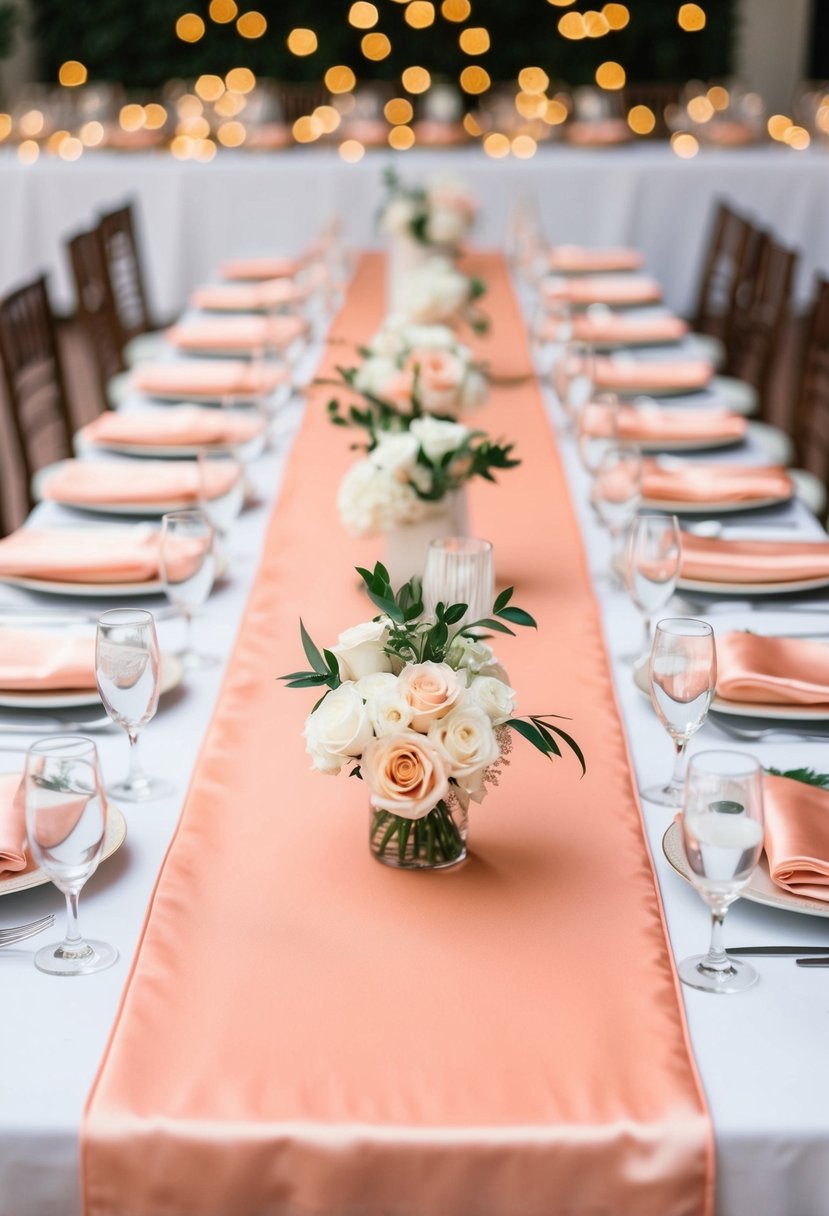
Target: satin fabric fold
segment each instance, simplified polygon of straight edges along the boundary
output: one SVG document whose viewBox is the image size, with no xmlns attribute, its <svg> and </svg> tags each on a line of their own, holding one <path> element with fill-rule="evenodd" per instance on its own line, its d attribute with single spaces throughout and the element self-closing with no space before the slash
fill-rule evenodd
<svg viewBox="0 0 829 1216">
<path fill-rule="evenodd" d="M 734 631 L 717 638 L 718 677 L 717 682 L 717 695 L 733 701 L 829 708 L 829 646 L 817 641 L 795 638 L 765 637 L 749 632 Z"/>
<path fill-rule="evenodd" d="M 195 397 L 236 398 L 245 400 L 269 394 L 290 380 L 288 369 L 283 367 L 261 367 L 238 361 L 224 360 L 212 362 L 192 360 L 188 361 L 141 365 L 132 373 L 132 385 L 138 391 L 150 396 L 168 399 Z"/>
<path fill-rule="evenodd" d="M 785 469 L 776 466 L 758 467 L 706 464 L 661 465 L 654 460 L 645 462 L 642 480 L 642 491 L 644 499 L 683 502 L 690 504 L 729 502 L 744 502 L 788 499 L 793 491 L 792 483 Z"/>
<path fill-rule="evenodd" d="M 708 1216 L 712 1202 L 712 1135 L 697 1080 L 584 552 L 531 366 L 524 327 L 501 258 L 481 257 L 470 264 L 487 279 L 495 329 L 486 349 L 492 363 L 522 382 L 494 386 L 484 425 L 494 434 L 508 433 L 523 460 L 516 482 L 470 490 L 473 529 L 494 542 L 499 586 L 510 585 L 541 627 L 498 647 L 525 710 L 565 712 L 589 759 L 585 779 L 568 759 L 551 766 L 518 739 L 502 783 L 472 815 L 470 861 L 452 874 L 399 873 L 378 865 L 368 851 L 368 795 L 359 782 L 312 774 L 299 732 L 314 699 L 286 691 L 275 677 L 297 667 L 299 615 L 320 645 L 372 613 L 351 568 L 377 558 L 376 544 L 348 539 L 336 517 L 336 486 L 354 456 L 324 415 L 329 390 L 312 390 L 223 689 L 147 919 L 142 942 L 86 1116 L 83 1151 L 86 1216 L 559 1216 L 574 1211 L 648 1216 Z M 328 377 L 347 356 L 342 342 L 372 334 L 381 323 L 385 267 L 378 255 L 362 259 L 319 374 Z"/>
<path fill-rule="evenodd" d="M 254 312 L 300 304 L 306 299 L 310 289 L 296 285 L 287 277 L 258 283 L 232 283 L 208 285 L 196 289 L 191 298 L 192 306 L 203 311 L 236 312 Z"/>
<path fill-rule="evenodd" d="M 606 316 L 596 316 L 589 312 L 572 317 L 572 336 L 574 340 L 591 343 L 598 346 L 663 344 L 680 342 L 688 331 L 687 323 L 680 318 L 672 316 L 640 317 L 635 314 L 610 314 Z M 556 333 L 553 329 L 550 334 L 551 341 L 555 339 Z"/>
<path fill-rule="evenodd" d="M 0 540 L 0 577 L 29 578 L 71 583 L 141 583 L 158 578 L 160 569 L 160 532 L 145 524 L 133 528 L 103 529 L 23 528 Z M 175 543 L 167 552 L 174 555 L 171 571 L 181 562 L 189 562 L 199 543 L 174 537 Z"/>
<path fill-rule="evenodd" d="M 245 444 L 262 434 L 265 424 L 261 418 L 208 407 L 199 408 L 183 405 L 174 410 L 128 411 L 122 412 L 106 411 L 79 432 L 84 440 L 95 445 L 117 444 L 121 445 L 164 448 L 185 445 L 220 445 Z"/>
<path fill-rule="evenodd" d="M 794 780 L 766 774 L 764 779 L 765 847 L 771 877 L 775 883 L 795 895 L 829 901 L 829 791 Z"/>
<path fill-rule="evenodd" d="M 25 806 L 21 791 L 21 777 L 19 773 L 0 775 L 0 875 L 23 872 L 27 868 Z"/>
<path fill-rule="evenodd" d="M 306 261 L 305 257 L 270 256 L 232 259 L 223 263 L 220 268 L 221 277 L 230 281 L 264 281 L 282 278 L 292 278 L 301 270 Z"/>
<path fill-rule="evenodd" d="M 649 408 L 621 405 L 618 416 L 618 430 L 620 438 L 628 441 L 649 443 L 670 442 L 737 442 L 745 437 L 747 430 L 747 420 L 740 415 L 713 410 Z"/>
<path fill-rule="evenodd" d="M 658 360 L 648 361 L 632 359 L 628 360 L 601 357 L 595 360 L 594 381 L 596 388 L 602 391 L 613 391 L 629 395 L 651 393 L 657 395 L 661 393 L 680 393 L 700 391 L 708 385 L 713 375 L 713 366 L 705 360 Z"/>
<path fill-rule="evenodd" d="M 705 538 L 684 532 L 682 539 L 681 577 L 703 581 L 734 583 L 777 582 L 829 578 L 829 541 L 804 542 L 800 541 L 748 540 L 721 538 Z"/>
<path fill-rule="evenodd" d="M 94 657 L 94 639 L 70 634 L 56 634 L 41 630 L 21 630 L 2 627 L 0 631 L 0 689 L 8 691 L 38 690 L 90 690 L 96 688 Z"/>
<path fill-rule="evenodd" d="M 44 499 L 72 505 L 103 505 L 110 504 L 150 505 L 180 502 L 189 504 L 199 501 L 203 488 L 208 499 L 219 498 L 230 492 L 239 476 L 239 466 L 232 459 L 211 461 L 203 471 L 194 461 L 139 462 L 71 459 L 65 461 L 44 482 L 42 492 Z"/>
<path fill-rule="evenodd" d="M 543 286 L 544 294 L 551 299 L 563 299 L 575 307 L 587 307 L 592 304 L 604 303 L 610 306 L 630 306 L 657 303 L 661 300 L 661 289 L 657 281 L 644 275 L 586 275 L 567 280 L 546 281 Z"/>
<path fill-rule="evenodd" d="M 644 260 L 642 253 L 636 249 L 624 247 L 587 247 L 575 245 L 558 245 L 550 249 L 549 260 L 550 270 L 559 273 L 607 273 L 636 271 L 642 267 Z"/>
<path fill-rule="evenodd" d="M 271 349 L 284 350 L 308 331 L 308 322 L 303 318 L 292 315 L 280 315 L 273 317 L 241 316 L 208 318 L 182 322 L 166 331 L 166 339 L 172 346 L 189 353 L 199 352 L 228 351 L 235 353 L 265 352 Z"/>
</svg>

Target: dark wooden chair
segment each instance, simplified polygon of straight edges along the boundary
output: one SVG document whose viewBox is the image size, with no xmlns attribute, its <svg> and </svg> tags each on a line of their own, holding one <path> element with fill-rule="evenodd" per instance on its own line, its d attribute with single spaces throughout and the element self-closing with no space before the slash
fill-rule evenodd
<svg viewBox="0 0 829 1216">
<path fill-rule="evenodd" d="M 799 255 L 765 235 L 760 244 L 757 267 L 744 298 L 737 296 L 729 334 L 726 343 L 727 354 L 726 373 L 755 386 L 758 392 L 760 418 L 768 417 L 770 380 L 788 321 L 794 277 Z"/>
<path fill-rule="evenodd" d="M 794 419 L 794 437 L 799 464 L 813 472 L 829 487 L 829 278 L 818 278 L 814 304 L 809 319 L 803 347 L 802 369 Z"/>
<path fill-rule="evenodd" d="M 100 228 L 78 233 L 67 242 L 67 249 L 76 289 L 77 314 L 87 337 L 97 372 L 103 399 L 107 400 L 107 386 L 112 377 L 125 370 L 121 340 L 121 332 L 110 281 Z"/>
<path fill-rule="evenodd" d="M 695 332 L 709 334 L 720 339 L 727 349 L 731 340 L 735 317 L 741 304 L 746 304 L 751 296 L 765 236 L 751 221 L 720 200 L 715 213 L 710 238 L 704 261 L 692 325 Z"/>
<path fill-rule="evenodd" d="M 129 205 L 100 216 L 99 229 L 105 263 L 120 334 L 120 343 L 122 352 L 129 340 L 157 329 L 149 308 L 144 275 L 135 229 L 133 206 Z"/>
<path fill-rule="evenodd" d="M 17 450 L 12 459 L 18 461 L 25 481 L 24 493 L 28 510 L 34 505 L 31 490 L 31 480 L 35 472 L 44 465 L 71 455 L 72 422 L 54 319 L 49 300 L 45 277 L 42 276 L 0 300 L 0 352 L 5 390 L 4 406 L 7 416 L 5 430 L 13 436 Z"/>
</svg>

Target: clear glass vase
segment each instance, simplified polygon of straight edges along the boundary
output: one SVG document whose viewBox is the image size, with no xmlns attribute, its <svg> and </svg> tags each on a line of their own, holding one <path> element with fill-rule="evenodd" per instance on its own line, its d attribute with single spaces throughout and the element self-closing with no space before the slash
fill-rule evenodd
<svg viewBox="0 0 829 1216">
<path fill-rule="evenodd" d="M 370 849 L 373 856 L 381 863 L 393 868 L 420 870 L 444 869 L 458 865 L 467 857 L 468 812 L 453 801 L 440 801 L 426 816 L 415 820 L 396 815 L 387 811 L 370 808 Z"/>
<path fill-rule="evenodd" d="M 433 540 L 456 536 L 466 536 L 468 529 L 468 522 L 465 486 L 446 495 L 437 510 L 425 519 L 415 523 L 399 525 L 386 530 L 384 563 L 389 572 L 392 587 L 396 590 L 412 576 L 423 577 L 429 546 Z"/>
</svg>

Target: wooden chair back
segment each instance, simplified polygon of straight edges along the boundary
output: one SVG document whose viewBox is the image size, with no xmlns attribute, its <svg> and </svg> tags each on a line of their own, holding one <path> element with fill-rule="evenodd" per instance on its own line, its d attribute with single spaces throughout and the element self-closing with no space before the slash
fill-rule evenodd
<svg viewBox="0 0 829 1216">
<path fill-rule="evenodd" d="M 76 290 L 77 314 L 87 336 L 97 371 L 103 397 L 106 402 L 107 384 L 113 376 L 125 370 L 122 352 L 120 328 L 109 277 L 100 228 L 78 233 L 66 243 Z"/>
<path fill-rule="evenodd" d="M 788 320 L 794 277 L 799 255 L 767 236 L 761 241 L 756 273 L 744 300 L 737 297 L 732 325 L 727 345 L 727 373 L 751 384 L 758 390 L 760 401 L 760 417 L 768 415 L 770 379 Z"/>
<path fill-rule="evenodd" d="M 710 238 L 703 265 L 696 307 L 692 322 L 695 331 L 716 335 L 728 346 L 731 338 L 734 319 L 741 297 L 744 301 L 750 296 L 753 279 L 756 274 L 763 235 L 751 222 L 723 202 L 719 202 L 714 217 Z"/>
<path fill-rule="evenodd" d="M 155 328 L 148 305 L 141 259 L 136 237 L 132 204 L 100 216 L 99 229 L 115 312 L 119 328 L 121 348 L 133 338 Z"/>
<path fill-rule="evenodd" d="M 829 486 L 829 278 L 818 278 L 815 300 L 809 319 L 803 351 L 802 372 L 795 412 L 794 434 L 798 463 L 821 478 Z"/>
<path fill-rule="evenodd" d="M 25 479 L 25 492 L 29 510 L 34 505 L 31 490 L 31 480 L 35 472 L 44 465 L 71 455 L 72 424 L 54 319 L 49 300 L 45 277 L 42 276 L 0 300 L 0 347 L 9 427 L 17 442 L 18 456 Z"/>
</svg>

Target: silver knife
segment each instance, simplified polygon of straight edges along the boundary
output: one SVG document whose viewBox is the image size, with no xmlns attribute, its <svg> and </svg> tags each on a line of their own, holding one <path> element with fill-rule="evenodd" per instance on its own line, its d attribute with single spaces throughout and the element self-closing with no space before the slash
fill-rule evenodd
<svg viewBox="0 0 829 1216">
<path fill-rule="evenodd" d="M 806 955 L 819 955 L 824 956 L 829 954 L 829 946 L 825 945 L 819 946 L 787 946 L 755 946 L 733 947 L 727 948 L 726 953 L 738 956 L 792 957 Z"/>
<path fill-rule="evenodd" d="M 800 958 L 796 959 L 796 965 L 803 967 L 824 967 L 829 968 L 829 957 L 820 957 Z"/>
</svg>

